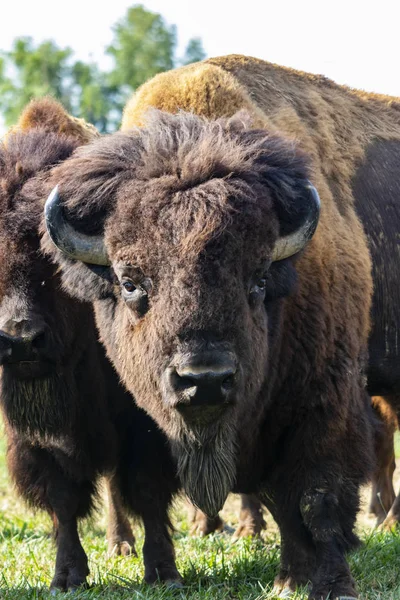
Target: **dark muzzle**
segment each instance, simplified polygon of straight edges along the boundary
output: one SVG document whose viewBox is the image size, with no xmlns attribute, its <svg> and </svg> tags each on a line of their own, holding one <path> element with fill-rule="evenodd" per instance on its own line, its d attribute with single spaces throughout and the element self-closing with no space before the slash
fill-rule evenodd
<svg viewBox="0 0 400 600">
<path fill-rule="evenodd" d="M 47 348 L 47 334 L 45 326 L 36 328 L 27 329 L 20 335 L 11 335 L 4 331 L 0 330 L 0 365 L 12 363 L 31 362 L 37 362 L 41 360 L 43 354 Z"/>
<path fill-rule="evenodd" d="M 172 407 L 177 409 L 185 417 L 197 419 L 206 415 L 214 415 L 222 412 L 233 399 L 237 382 L 237 366 L 235 357 L 232 353 L 224 352 L 209 352 L 192 355 L 185 355 L 183 360 L 175 359 L 175 366 L 170 366 L 165 373 L 165 400 Z"/>
</svg>

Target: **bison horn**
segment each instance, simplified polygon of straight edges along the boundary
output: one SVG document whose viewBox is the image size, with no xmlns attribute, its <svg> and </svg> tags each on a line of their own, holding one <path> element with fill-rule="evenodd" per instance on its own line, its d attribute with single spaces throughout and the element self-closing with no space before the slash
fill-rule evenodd
<svg viewBox="0 0 400 600">
<path fill-rule="evenodd" d="M 309 181 L 306 187 L 307 195 L 306 201 L 307 203 L 307 215 L 301 226 L 289 235 L 279 238 L 276 242 L 272 258 L 273 262 L 282 260 L 290 257 L 302 250 L 314 234 L 319 221 L 320 209 L 320 199 L 316 189 Z"/>
<path fill-rule="evenodd" d="M 52 241 L 57 248 L 71 259 L 94 265 L 108 266 L 111 264 L 109 260 L 102 235 L 94 236 L 84 234 L 75 230 L 68 222 L 65 217 L 60 196 L 57 185 L 52 191 L 47 200 L 45 206 L 45 222 L 48 233 Z"/>
</svg>

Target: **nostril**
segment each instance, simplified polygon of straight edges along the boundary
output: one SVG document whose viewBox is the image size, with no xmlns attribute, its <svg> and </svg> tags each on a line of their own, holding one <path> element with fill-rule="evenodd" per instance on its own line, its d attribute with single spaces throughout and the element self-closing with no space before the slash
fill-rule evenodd
<svg viewBox="0 0 400 600">
<path fill-rule="evenodd" d="M 226 378 L 222 381 L 222 385 L 221 386 L 224 391 L 230 391 L 234 386 L 235 381 L 234 374 L 230 374 L 229 376 L 225 377 Z"/>
<path fill-rule="evenodd" d="M 45 331 L 41 331 L 35 335 L 31 341 L 32 347 L 36 350 L 41 350 L 45 348 L 46 344 L 46 336 Z"/>
<path fill-rule="evenodd" d="M 182 376 L 174 369 L 170 371 L 170 380 L 173 387 L 175 391 L 179 392 L 180 391 L 185 391 L 192 388 L 196 388 L 196 383 L 194 379 L 186 376 Z"/>
</svg>

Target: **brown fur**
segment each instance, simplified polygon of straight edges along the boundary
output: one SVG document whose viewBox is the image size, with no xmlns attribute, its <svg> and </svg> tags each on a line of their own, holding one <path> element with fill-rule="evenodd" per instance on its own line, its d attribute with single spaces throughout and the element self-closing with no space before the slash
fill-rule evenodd
<svg viewBox="0 0 400 600">
<path fill-rule="evenodd" d="M 25 132 L 37 127 L 51 133 L 65 135 L 74 139 L 80 144 L 84 144 L 96 139 L 100 135 L 96 128 L 82 119 L 79 119 L 68 114 L 59 102 L 50 97 L 44 97 L 44 98 L 32 100 L 23 111 L 16 125 L 9 130 L 4 139 L 5 144 L 9 136 L 16 132 Z"/>
</svg>

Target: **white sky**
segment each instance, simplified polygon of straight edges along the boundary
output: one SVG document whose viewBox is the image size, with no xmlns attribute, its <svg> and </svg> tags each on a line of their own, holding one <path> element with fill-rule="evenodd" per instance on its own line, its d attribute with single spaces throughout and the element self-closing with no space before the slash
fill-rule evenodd
<svg viewBox="0 0 400 600">
<path fill-rule="evenodd" d="M 399 50 L 400 32 L 400 2 L 393 0 L 282 0 L 199 0 L 195 1 L 175 0 L 143 0 L 142 4 L 149 9 L 161 13 L 168 22 L 177 24 L 181 53 L 189 37 L 200 36 L 209 57 L 232 53 L 247 54 L 283 65 L 315 73 L 322 73 L 341 83 L 371 91 L 400 96 L 400 54 Z M 0 35 L 0 49 L 8 50 L 14 37 L 30 34 L 36 41 L 52 38 L 61 46 L 70 45 L 81 59 L 90 56 L 104 66 L 103 49 L 112 39 L 111 27 L 135 1 L 117 0 L 0 0 L 1 8 Z"/>
</svg>

